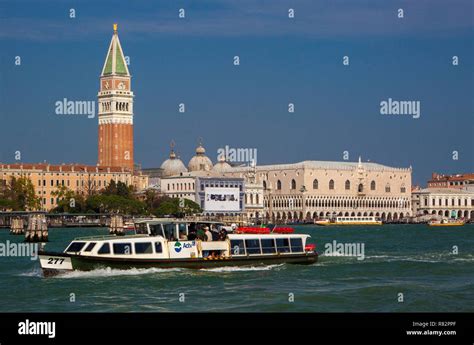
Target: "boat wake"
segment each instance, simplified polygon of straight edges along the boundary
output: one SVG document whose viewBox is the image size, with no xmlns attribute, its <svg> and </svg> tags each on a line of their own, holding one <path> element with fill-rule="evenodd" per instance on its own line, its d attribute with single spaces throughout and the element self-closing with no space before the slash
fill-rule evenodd
<svg viewBox="0 0 474 345">
<path fill-rule="evenodd" d="M 161 268 L 140 268 L 142 269 L 133 268 L 125 270 L 106 268 L 103 268 L 90 271 L 73 271 L 53 277 L 53 278 L 58 279 L 63 279 L 86 278 L 98 278 L 120 276 L 128 276 L 147 275 L 151 274 L 173 272 L 181 271 L 184 269 L 176 268 L 165 269 Z"/>
<path fill-rule="evenodd" d="M 380 259 L 383 261 L 391 262 L 398 261 L 421 262 L 422 263 L 447 263 L 461 261 L 474 261 L 474 257 L 471 255 L 456 255 L 448 253 L 425 253 L 418 255 L 417 254 L 411 255 L 403 255 L 399 256 L 391 255 L 380 255 L 366 256 L 366 259 L 376 261 Z"/>
<path fill-rule="evenodd" d="M 327 263 L 337 264 L 338 263 L 360 263 L 393 262 L 401 262 L 399 261 L 426 263 L 436 263 L 474 262 L 474 255 L 456 255 L 448 253 L 430 253 L 407 255 L 390 255 L 385 253 L 381 253 L 376 255 L 365 255 L 363 259 L 360 259 L 356 256 L 350 256 L 335 252 L 334 253 L 326 254 L 320 256 L 321 260 Z"/>
<path fill-rule="evenodd" d="M 236 266 L 222 267 L 212 268 L 200 269 L 200 271 L 211 272 L 223 273 L 228 272 L 236 272 L 257 271 L 267 271 L 279 268 L 285 265 L 286 264 L 274 264 L 276 265 L 258 266 L 247 266 L 249 267 Z"/>
<path fill-rule="evenodd" d="M 18 276 L 27 277 L 42 277 L 42 270 L 38 267 L 36 267 L 31 270 L 27 272 L 25 272 L 18 274 Z"/>
</svg>

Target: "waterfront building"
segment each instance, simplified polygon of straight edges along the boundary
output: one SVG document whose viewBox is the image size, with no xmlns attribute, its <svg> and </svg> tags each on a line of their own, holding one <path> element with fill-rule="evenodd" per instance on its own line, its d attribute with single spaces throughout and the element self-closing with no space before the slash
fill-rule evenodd
<svg viewBox="0 0 474 345">
<path fill-rule="evenodd" d="M 244 196 L 245 194 L 245 182 L 243 178 L 212 176 L 197 176 L 196 180 L 197 202 L 201 207 L 205 215 L 212 215 L 210 216 L 221 215 L 236 216 L 244 214 L 245 210 Z"/>
<path fill-rule="evenodd" d="M 203 210 L 205 215 L 235 215 L 245 213 L 245 182 L 243 178 L 225 177 L 216 175 L 211 172 L 205 172 L 199 171 L 197 172 L 188 172 L 175 176 L 164 177 L 160 179 L 160 183 L 158 189 L 161 194 L 173 198 L 184 198 L 196 202 Z M 217 202 L 213 203 L 210 199 L 212 195 L 235 195 L 235 203 L 222 202 L 222 209 L 216 209 Z"/>
<path fill-rule="evenodd" d="M 175 176 L 162 177 L 157 187 L 158 191 L 162 193 L 162 194 L 171 198 L 184 198 L 192 201 L 197 202 L 197 197 L 196 184 L 197 178 L 196 176 L 187 174 L 186 176 L 181 175 Z"/>
<path fill-rule="evenodd" d="M 161 179 L 161 192 L 171 196 L 192 198 L 193 192 L 198 203 L 199 186 L 197 177 L 240 178 L 244 180 L 243 211 L 247 219 L 262 219 L 267 222 L 292 221 L 305 221 L 335 216 L 374 216 L 386 221 L 395 220 L 411 216 L 411 211 L 412 168 L 396 168 L 370 162 L 343 162 L 311 161 L 289 164 L 266 165 L 250 167 L 246 166 L 232 167 L 222 158 L 213 166 L 209 158 L 205 157 L 205 149 L 200 144 L 187 171 L 180 164 L 180 171 L 177 175 L 171 167 L 167 176 Z M 203 158 L 202 164 L 196 162 L 196 157 Z"/>
<path fill-rule="evenodd" d="M 210 159 L 205 155 L 205 149 L 200 142 L 196 150 L 196 154 L 190 161 L 187 169 L 183 163 L 176 155 L 172 143 L 169 158 L 162 163 L 160 170 L 161 176 L 155 180 L 158 182 L 148 187 L 156 189 L 163 195 L 174 198 L 183 198 L 191 200 L 199 204 L 206 215 L 238 215 L 248 219 L 257 218 L 263 214 L 263 185 L 260 183 L 252 182 L 245 177 L 241 177 L 225 176 L 224 173 L 232 169 L 231 165 L 226 162 L 224 157 L 220 157 L 219 161 L 214 166 Z M 221 205 L 222 209 L 210 209 L 206 203 L 206 195 L 236 195 L 237 202 L 228 202 L 229 206 Z M 144 169 L 145 173 L 154 169 Z M 211 208 L 217 205 L 211 203 Z"/>
<path fill-rule="evenodd" d="M 433 173 L 431 178 L 427 184 L 428 188 L 467 188 L 474 189 L 474 173 L 448 175 Z"/>
<path fill-rule="evenodd" d="M 35 193 L 41 199 L 41 210 L 48 211 L 57 206 L 59 199 L 52 194 L 60 187 L 63 186 L 70 190 L 86 195 L 94 194 L 104 188 L 113 180 L 116 182 L 122 182 L 129 186 L 133 186 L 135 190 L 139 191 L 146 188 L 148 184 L 148 176 L 142 174 L 138 172 L 133 172 L 122 167 L 104 167 L 75 164 L 69 164 L 55 165 L 44 163 L 33 164 L 29 163 L 16 163 L 14 164 L 0 164 L 0 187 L 5 188 L 12 178 L 16 178 L 25 177 L 30 179 L 35 189 Z"/>
<path fill-rule="evenodd" d="M 160 180 L 163 176 L 163 170 L 160 168 L 143 168 L 145 169 L 141 169 L 142 174 L 148 176 L 148 187 L 156 188 L 159 184 Z"/>
<path fill-rule="evenodd" d="M 133 127 L 133 99 L 134 95 L 131 89 L 131 78 L 119 39 L 117 29 L 117 24 L 114 24 L 114 30 L 100 78 L 100 90 L 98 94 L 98 120 L 99 124 L 98 137 L 98 166 L 122 167 L 130 170 L 134 170 L 134 150 Z"/>
<path fill-rule="evenodd" d="M 411 190 L 412 168 L 396 168 L 370 162 L 362 162 L 359 157 L 359 162 L 304 161 L 299 163 L 256 166 L 256 182 L 263 185 L 264 201 L 264 218 L 268 221 L 301 221 L 336 216 L 374 216 L 384 220 L 397 220 L 411 215 Z M 225 176 L 244 177 L 248 171 L 248 167 L 234 167 L 229 171 L 224 173 Z"/>
<path fill-rule="evenodd" d="M 412 191 L 413 216 L 435 215 L 447 218 L 456 218 L 474 219 L 474 191 L 469 189 L 465 189 L 449 188 L 449 184 L 442 187 L 418 189 Z"/>
<path fill-rule="evenodd" d="M 245 214 L 247 219 L 256 221 L 261 220 L 264 216 L 264 189 L 262 181 L 257 181 L 257 176 L 256 167 L 257 166 L 253 165 L 249 167 L 248 166 L 247 171 L 244 175 L 245 183 Z M 228 172 L 233 168 L 227 168 L 222 172 Z"/>
</svg>

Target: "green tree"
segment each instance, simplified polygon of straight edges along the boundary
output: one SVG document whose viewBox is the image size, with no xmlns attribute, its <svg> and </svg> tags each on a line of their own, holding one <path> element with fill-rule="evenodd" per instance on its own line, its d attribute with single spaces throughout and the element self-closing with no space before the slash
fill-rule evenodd
<svg viewBox="0 0 474 345">
<path fill-rule="evenodd" d="M 117 185 L 115 181 L 116 180 L 111 179 L 109 184 L 108 184 L 106 188 L 104 188 L 101 194 L 106 195 L 116 195 L 117 193 Z"/>
<path fill-rule="evenodd" d="M 127 198 L 130 198 L 132 193 L 131 188 L 124 183 L 120 181 L 117 184 L 117 195 L 120 196 Z"/>
<path fill-rule="evenodd" d="M 0 198 L 0 210 L 6 211 L 7 210 L 14 210 L 16 205 L 15 204 L 13 201 L 3 198 Z"/>
<path fill-rule="evenodd" d="M 57 205 L 51 212 L 60 212 L 75 213 L 79 213 L 87 211 L 86 208 L 86 202 L 84 196 L 69 189 L 65 186 L 57 186 L 57 189 L 50 194 L 60 199 Z"/>
<path fill-rule="evenodd" d="M 146 214 L 146 207 L 145 203 L 135 199 L 131 198 L 126 198 L 122 196 L 116 195 L 95 195 L 87 198 L 87 209 L 99 213 L 118 213 L 134 215 Z"/>
<path fill-rule="evenodd" d="M 35 190 L 33 184 L 29 178 L 25 177 L 20 177 L 18 178 L 12 177 L 4 194 L 12 207 L 12 209 L 25 211 L 32 210 L 38 210 L 41 206 L 41 199 L 36 195 Z"/>
<path fill-rule="evenodd" d="M 188 215 L 197 214 L 202 212 L 202 210 L 198 204 L 193 201 L 183 198 L 184 199 L 174 198 L 162 198 L 162 199 L 158 206 L 152 210 L 152 213 L 158 217 L 163 216 L 172 215 L 170 216 L 181 217 Z"/>
<path fill-rule="evenodd" d="M 158 207 L 160 203 L 162 198 L 159 194 L 155 189 L 147 189 L 144 194 L 144 201 L 148 210 L 152 210 Z"/>
</svg>

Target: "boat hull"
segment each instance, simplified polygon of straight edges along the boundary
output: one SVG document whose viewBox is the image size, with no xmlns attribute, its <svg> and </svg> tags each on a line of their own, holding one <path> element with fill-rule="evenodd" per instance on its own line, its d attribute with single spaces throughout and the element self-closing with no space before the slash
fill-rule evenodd
<svg viewBox="0 0 474 345">
<path fill-rule="evenodd" d="M 107 258 L 89 257 L 73 255 L 61 253 L 52 253 L 44 252 L 39 254 L 42 265 L 43 273 L 45 277 L 57 275 L 69 272 L 74 270 L 83 271 L 89 271 L 102 268 L 122 269 L 124 270 L 136 268 L 177 268 L 200 269 L 236 266 L 251 266 L 270 265 L 286 263 L 291 264 L 312 264 L 317 262 L 318 256 L 316 252 L 310 252 L 299 254 L 284 254 L 271 256 L 267 255 L 260 255 L 240 257 L 233 257 L 218 259 L 197 258 L 191 259 L 151 259 Z M 52 257 L 54 261 L 58 258 L 64 258 L 64 262 L 71 261 L 71 267 L 51 267 L 47 265 L 43 266 L 43 262 L 49 262 Z"/>
</svg>

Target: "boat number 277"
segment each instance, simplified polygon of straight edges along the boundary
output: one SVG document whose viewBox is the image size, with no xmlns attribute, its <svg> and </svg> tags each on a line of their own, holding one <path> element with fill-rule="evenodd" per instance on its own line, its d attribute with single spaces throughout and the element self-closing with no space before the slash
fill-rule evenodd
<svg viewBox="0 0 474 345">
<path fill-rule="evenodd" d="M 48 260 L 48 264 L 53 265 L 54 263 L 54 265 L 58 264 L 60 265 L 64 262 L 64 258 L 49 258 Z"/>
</svg>

